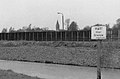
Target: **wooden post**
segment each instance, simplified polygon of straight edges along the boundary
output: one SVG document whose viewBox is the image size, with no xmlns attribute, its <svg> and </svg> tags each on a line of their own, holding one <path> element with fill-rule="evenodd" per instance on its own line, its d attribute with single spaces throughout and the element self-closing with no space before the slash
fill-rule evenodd
<svg viewBox="0 0 120 79">
<path fill-rule="evenodd" d="M 13 33 L 13 42 L 15 39 L 15 33 Z"/>
<path fill-rule="evenodd" d="M 26 42 L 26 31 L 24 36 L 25 38 L 24 39 Z"/>
<path fill-rule="evenodd" d="M 30 41 L 30 32 L 28 32 L 28 41 Z"/>
<path fill-rule="evenodd" d="M 79 41 L 79 32 L 77 30 L 77 41 Z"/>
<path fill-rule="evenodd" d="M 83 43 L 85 38 L 84 35 L 85 35 L 84 32 L 86 31 L 83 31 Z"/>
<path fill-rule="evenodd" d="M 73 31 L 71 31 L 72 35 L 71 34 L 72 40 L 73 42 Z"/>
<path fill-rule="evenodd" d="M 32 39 L 34 42 L 34 32 L 32 32 L 33 34 L 33 39 Z"/>
<path fill-rule="evenodd" d="M 16 33 L 16 40 L 18 40 L 18 34 L 20 32 Z M 8 33 L 9 34 L 9 33 Z M 9 36 L 8 36 L 9 37 Z M 8 38 L 9 39 L 9 38 Z"/>
<path fill-rule="evenodd" d="M 67 35 L 65 31 L 65 42 L 66 40 Z"/>
<path fill-rule="evenodd" d="M 12 40 L 16 41 L 16 33 L 14 33 L 14 39 Z"/>
<path fill-rule="evenodd" d="M 5 34 L 5 40 L 7 40 L 6 36 L 7 34 L 6 32 Z"/>
<path fill-rule="evenodd" d="M 43 41 L 43 32 L 41 32 L 41 35 L 42 37 L 41 41 Z"/>
<path fill-rule="evenodd" d="M 3 40 L 3 35 L 2 34 L 4 33 L 1 33 L 1 40 Z"/>
<path fill-rule="evenodd" d="M 19 36 L 20 36 L 20 40 L 22 40 L 22 31 Z M 11 35 L 12 35 L 12 34 L 11 33 Z"/>
<path fill-rule="evenodd" d="M 7 32 L 5 35 L 7 41 Z"/>
<path fill-rule="evenodd" d="M 47 32 L 45 32 L 46 34 L 46 42 L 48 40 L 47 36 Z"/>
<path fill-rule="evenodd" d="M 4 40 L 6 40 L 6 33 L 4 33 Z"/>
<path fill-rule="evenodd" d="M 62 32 L 60 32 L 61 40 L 62 42 Z"/>
<path fill-rule="evenodd" d="M 17 34 L 17 40 L 19 40 L 19 31 Z M 10 38 L 10 34 L 8 32 L 9 36 L 9 40 Z"/>
<path fill-rule="evenodd" d="M 90 42 L 91 34 L 89 30 L 89 38 L 88 38 Z"/>
<path fill-rule="evenodd" d="M 7 35 L 7 40 L 9 40 L 8 36 L 8 32 Z"/>
<path fill-rule="evenodd" d="M 111 42 L 113 40 L 112 33 L 112 29 L 111 32 Z"/>
<path fill-rule="evenodd" d="M 57 32 L 55 32 L 55 37 L 57 42 Z"/>
<path fill-rule="evenodd" d="M 3 33 L 3 40 L 5 40 L 5 33 Z"/>
<path fill-rule="evenodd" d="M 101 40 L 98 40 L 98 46 L 97 59 L 97 79 L 101 79 Z"/>
<path fill-rule="evenodd" d="M 51 34 L 51 40 L 49 41 L 53 41 L 52 37 L 52 33 L 54 32 L 50 32 Z"/>
<path fill-rule="evenodd" d="M 36 32 L 36 35 L 37 37 L 36 41 L 38 41 L 38 32 Z"/>
</svg>

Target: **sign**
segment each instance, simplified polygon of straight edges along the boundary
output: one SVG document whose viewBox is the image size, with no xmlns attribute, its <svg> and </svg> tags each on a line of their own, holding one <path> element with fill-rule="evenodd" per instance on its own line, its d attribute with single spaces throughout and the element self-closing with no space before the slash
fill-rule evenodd
<svg viewBox="0 0 120 79">
<path fill-rule="evenodd" d="M 92 26 L 91 29 L 91 39 L 106 39 L 106 26 Z"/>
</svg>

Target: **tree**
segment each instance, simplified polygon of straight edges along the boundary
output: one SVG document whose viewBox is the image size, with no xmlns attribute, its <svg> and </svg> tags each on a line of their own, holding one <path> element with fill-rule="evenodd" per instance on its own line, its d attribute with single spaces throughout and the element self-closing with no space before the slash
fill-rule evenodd
<svg viewBox="0 0 120 79">
<path fill-rule="evenodd" d="M 120 29 L 120 18 L 116 20 L 116 24 L 114 24 L 114 27 L 113 25 L 112 30 L 116 30 Z"/>
<path fill-rule="evenodd" d="M 108 24 L 106 24 L 106 29 L 109 30 L 110 29 L 110 25 Z"/>
<path fill-rule="evenodd" d="M 9 32 L 16 32 L 13 27 L 10 27 Z"/>
<path fill-rule="evenodd" d="M 19 29 L 15 32 L 25 32 L 25 30 L 21 29 Z"/>
<path fill-rule="evenodd" d="M 74 31 L 78 30 L 78 26 L 76 22 L 73 21 L 68 28 L 69 31 Z"/>
<path fill-rule="evenodd" d="M 44 31 L 46 31 L 50 29 L 47 27 L 43 27 L 45 28 L 40 28 Z"/>
<path fill-rule="evenodd" d="M 116 36 L 118 35 L 118 30 L 120 30 L 120 18 L 116 20 L 116 24 L 114 24 L 114 26 L 112 28 L 112 33 L 115 37 Z"/>
<path fill-rule="evenodd" d="M 29 24 L 28 28 L 26 30 L 27 32 L 31 32 L 32 30 L 31 25 L 33 24 Z"/>
<path fill-rule="evenodd" d="M 3 28 L 2 31 L 2 33 L 7 33 L 7 28 Z"/>
<path fill-rule="evenodd" d="M 34 31 L 37 32 L 44 31 L 42 29 L 38 27 L 35 27 L 31 29 Z"/>
<path fill-rule="evenodd" d="M 84 30 L 90 30 L 92 28 L 89 26 L 87 26 L 82 29 Z"/>
<path fill-rule="evenodd" d="M 70 19 L 66 19 L 65 21 L 66 27 L 67 25 L 67 31 L 70 24 Z"/>
<path fill-rule="evenodd" d="M 116 20 L 116 24 L 119 30 L 120 28 L 120 18 Z"/>
</svg>

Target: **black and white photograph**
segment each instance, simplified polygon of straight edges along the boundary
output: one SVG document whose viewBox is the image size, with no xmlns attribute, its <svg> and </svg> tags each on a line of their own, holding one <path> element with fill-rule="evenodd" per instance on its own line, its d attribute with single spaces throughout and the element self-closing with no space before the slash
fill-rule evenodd
<svg viewBox="0 0 120 79">
<path fill-rule="evenodd" d="M 120 0 L 0 0 L 0 79 L 120 79 Z"/>
</svg>

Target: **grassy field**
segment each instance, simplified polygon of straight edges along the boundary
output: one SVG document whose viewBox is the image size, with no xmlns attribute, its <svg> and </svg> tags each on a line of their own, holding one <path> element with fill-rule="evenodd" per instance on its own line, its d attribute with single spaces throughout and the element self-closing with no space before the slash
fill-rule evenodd
<svg viewBox="0 0 120 79">
<path fill-rule="evenodd" d="M 96 59 L 97 61 L 97 42 L 60 42 L 62 41 L 56 42 L 44 42 L 26 41 L 1 41 L 0 44 L 0 59 L 7 60 L 12 60 L 27 61 L 36 62 L 49 63 L 68 64 L 72 65 L 89 66 L 96 66 L 97 64 Z M 102 67 L 119 68 L 120 68 L 120 43 L 118 42 L 105 42 L 103 43 L 102 44 L 102 54 L 101 52 Z"/>
<path fill-rule="evenodd" d="M 43 79 L 41 78 L 28 76 L 23 74 L 19 74 L 14 72 L 11 70 L 0 70 L 0 79 Z"/>
</svg>

